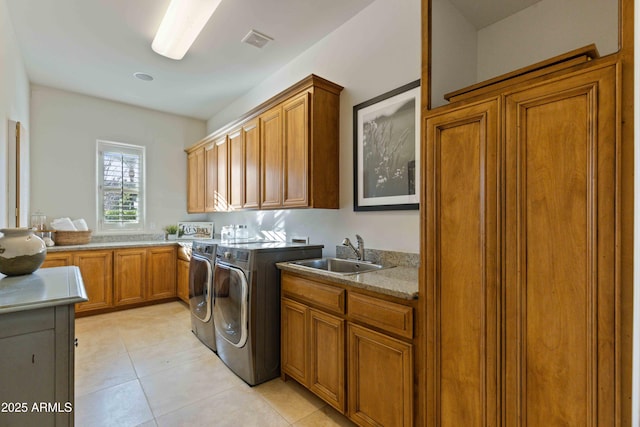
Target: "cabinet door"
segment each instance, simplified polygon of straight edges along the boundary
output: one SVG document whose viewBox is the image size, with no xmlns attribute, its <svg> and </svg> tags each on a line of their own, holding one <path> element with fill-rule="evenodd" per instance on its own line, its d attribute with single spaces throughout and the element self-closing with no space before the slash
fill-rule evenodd
<svg viewBox="0 0 640 427">
<path fill-rule="evenodd" d="M 426 332 L 428 345 L 426 350 L 427 400 L 427 425 L 440 426 L 499 426 L 499 336 L 497 331 L 499 319 L 497 287 L 500 279 L 499 265 L 497 260 L 500 231 L 497 208 L 500 170 L 496 157 L 498 146 L 498 101 L 495 100 L 450 111 L 429 117 L 426 122 L 426 149 L 422 152 L 426 169 L 426 266 Z"/>
<path fill-rule="evenodd" d="M 54 267 L 67 266 L 72 265 L 72 255 L 67 252 L 59 252 L 61 253 L 53 252 L 47 252 L 47 254 L 44 262 L 40 268 L 47 268 Z"/>
<path fill-rule="evenodd" d="M 217 147 L 213 142 L 204 147 L 205 167 L 205 212 L 213 212 L 216 208 L 216 202 L 218 182 L 217 179 Z"/>
<path fill-rule="evenodd" d="M 310 308 L 309 313 L 309 350 L 310 354 L 309 389 L 315 393 L 341 412 L 345 413 L 345 377 L 344 320 L 339 318 Z"/>
<path fill-rule="evenodd" d="M 618 368 L 615 343 L 620 343 L 620 333 L 616 323 L 616 299 L 619 294 L 619 284 L 616 272 L 616 199 L 617 185 L 616 68 L 612 66 L 577 74 L 512 94 L 506 98 L 506 204 L 506 331 L 506 391 L 506 426 L 591 425 L 616 425 L 616 379 Z"/>
<path fill-rule="evenodd" d="M 186 303 L 189 303 L 189 262 L 178 258 L 177 262 L 176 285 L 177 291 L 177 295 L 180 299 Z"/>
<path fill-rule="evenodd" d="M 259 122 L 257 118 L 247 123 L 242 126 L 244 145 L 244 199 L 243 208 L 260 208 L 260 143 Z"/>
<path fill-rule="evenodd" d="M 215 211 L 227 211 L 229 208 L 229 198 L 228 175 L 228 152 L 229 144 L 226 136 L 216 142 L 216 165 L 217 187 L 215 193 Z"/>
<path fill-rule="evenodd" d="M 283 174 L 282 163 L 282 121 L 281 119 L 282 111 L 281 107 L 276 107 L 268 111 L 260 116 L 261 172 L 261 202 L 260 204 L 262 208 L 275 208 L 282 207 L 282 178 Z"/>
<path fill-rule="evenodd" d="M 229 185 L 229 206 L 234 209 L 239 209 L 243 207 L 244 195 L 244 154 L 243 133 L 240 129 L 228 135 L 228 161 L 229 169 L 228 173 Z"/>
<path fill-rule="evenodd" d="M 285 103 L 282 108 L 283 122 L 283 148 L 284 152 L 283 159 L 283 203 L 285 207 L 304 207 L 309 205 L 309 101 L 310 93 L 306 93 Z"/>
<path fill-rule="evenodd" d="M 112 251 L 79 251 L 74 253 L 73 258 L 73 264 L 79 267 L 88 297 L 88 301 L 83 303 L 76 304 L 76 311 L 80 312 L 95 309 L 107 308 L 113 305 L 112 255 Z"/>
<path fill-rule="evenodd" d="M 349 395 L 349 417 L 361 426 L 385 426 L 404 427 L 413 425 L 413 350 L 412 345 L 356 325 L 348 323 Z"/>
<path fill-rule="evenodd" d="M 142 302 L 145 300 L 146 266 L 146 251 L 143 247 L 133 249 L 122 249 L 114 251 L 114 304 L 117 306 Z"/>
<path fill-rule="evenodd" d="M 52 403 L 56 401 L 55 389 L 56 385 L 55 376 L 56 372 L 55 359 L 55 334 L 53 329 L 49 329 L 0 339 L 0 376 L 3 384 L 0 388 L 0 402 L 4 405 L 18 405 L 24 402 L 28 408 L 19 406 L 15 409 L 10 407 L 3 407 L 1 418 L 3 426 L 56 426 L 55 419 L 50 412 L 31 411 L 33 405 L 42 402 Z M 64 406 L 64 401 L 59 403 Z"/>
<path fill-rule="evenodd" d="M 205 168 L 204 147 L 188 154 L 187 161 L 188 177 L 187 184 L 187 211 L 191 213 L 197 213 L 204 212 L 205 206 Z"/>
<path fill-rule="evenodd" d="M 159 247 L 147 249 L 147 300 L 176 297 L 176 252 L 175 247 Z"/>
<path fill-rule="evenodd" d="M 309 352 L 308 341 L 308 328 L 307 323 L 308 309 L 305 305 L 286 299 L 282 299 L 281 322 L 281 361 L 283 374 L 290 376 L 304 385 L 308 387 L 308 376 L 309 368 L 308 356 Z"/>
</svg>

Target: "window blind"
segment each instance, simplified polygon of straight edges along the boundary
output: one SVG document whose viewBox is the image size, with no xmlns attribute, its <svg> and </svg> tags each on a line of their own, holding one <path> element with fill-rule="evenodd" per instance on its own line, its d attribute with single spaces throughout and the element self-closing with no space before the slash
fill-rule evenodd
<svg viewBox="0 0 640 427">
<path fill-rule="evenodd" d="M 101 141 L 98 148 L 99 170 L 99 190 L 100 195 L 99 210 L 99 221 L 104 229 L 122 228 L 135 229 L 141 229 L 143 224 L 143 183 L 144 147 L 135 146 L 124 144 L 109 143 Z"/>
</svg>

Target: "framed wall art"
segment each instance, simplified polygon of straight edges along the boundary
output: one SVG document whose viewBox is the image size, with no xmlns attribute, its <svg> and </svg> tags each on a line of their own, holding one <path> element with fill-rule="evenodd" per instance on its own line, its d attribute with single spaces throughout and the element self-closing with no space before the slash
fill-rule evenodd
<svg viewBox="0 0 640 427">
<path fill-rule="evenodd" d="M 410 83 L 353 107 L 354 181 L 354 211 L 403 210 L 412 210 L 419 209 L 420 143 L 420 79 Z"/>
</svg>

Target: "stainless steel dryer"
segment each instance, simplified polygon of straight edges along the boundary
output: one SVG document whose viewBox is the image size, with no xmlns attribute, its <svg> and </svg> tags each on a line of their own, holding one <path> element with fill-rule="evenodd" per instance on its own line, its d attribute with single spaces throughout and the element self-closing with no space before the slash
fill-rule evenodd
<svg viewBox="0 0 640 427">
<path fill-rule="evenodd" d="M 215 334 L 213 320 L 213 294 L 212 290 L 216 248 L 216 241 L 194 241 L 192 245 L 192 252 L 189 267 L 189 304 L 191 312 L 191 321 L 192 331 L 207 347 L 216 352 Z"/>
<path fill-rule="evenodd" d="M 280 272 L 275 265 L 277 262 L 322 257 L 322 245 L 306 245 L 287 243 L 250 243 L 217 247 L 213 289 L 214 295 L 214 306 L 213 313 L 217 354 L 225 364 L 249 385 L 256 385 L 280 375 Z"/>
</svg>

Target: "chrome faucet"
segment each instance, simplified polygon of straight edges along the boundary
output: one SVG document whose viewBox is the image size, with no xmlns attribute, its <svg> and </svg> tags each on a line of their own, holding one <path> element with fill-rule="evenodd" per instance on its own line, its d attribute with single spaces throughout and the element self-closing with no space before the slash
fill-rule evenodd
<svg viewBox="0 0 640 427">
<path fill-rule="evenodd" d="M 349 239 L 350 238 L 344 238 L 342 245 L 349 247 L 353 250 L 356 256 L 359 261 L 364 261 L 365 256 L 365 252 L 364 243 L 362 238 L 360 235 L 356 234 L 357 244 L 357 248 L 354 247 Z"/>
</svg>

